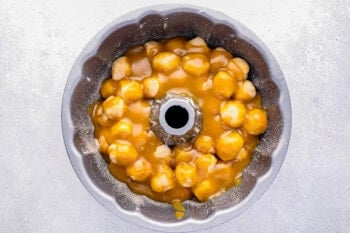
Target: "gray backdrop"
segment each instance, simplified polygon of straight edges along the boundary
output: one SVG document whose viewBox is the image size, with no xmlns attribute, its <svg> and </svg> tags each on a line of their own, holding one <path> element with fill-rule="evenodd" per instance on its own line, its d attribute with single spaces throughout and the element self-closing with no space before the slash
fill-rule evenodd
<svg viewBox="0 0 350 233">
<path fill-rule="evenodd" d="M 79 0 L 75 1 L 65 0 L 10 1 L 0 0 L 0 213 L 0 232 L 147 232 L 151 232 L 129 224 L 112 215 L 91 197 L 75 174 L 66 155 L 61 132 L 60 105 L 66 78 L 74 61 L 83 47 L 96 32 L 119 16 L 140 7 L 161 3 L 189 3 L 218 10 L 234 18 L 247 26 L 263 40 L 277 59 L 285 75 L 292 99 L 293 121 L 291 140 L 287 157 L 276 180 L 264 195 L 253 206 L 236 218 L 217 227 L 215 232 L 350 232 L 350 79 L 350 1 L 305 1 L 301 0 L 287 1 L 222 1 L 216 0 L 168 1 L 164 0 L 152 1 Z"/>
</svg>

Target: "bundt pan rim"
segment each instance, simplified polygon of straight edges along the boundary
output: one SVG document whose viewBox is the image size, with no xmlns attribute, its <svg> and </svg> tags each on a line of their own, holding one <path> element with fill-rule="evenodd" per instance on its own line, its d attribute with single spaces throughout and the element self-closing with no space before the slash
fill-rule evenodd
<svg viewBox="0 0 350 233">
<path fill-rule="evenodd" d="M 176 5 L 169 4 L 146 7 L 129 13 L 109 24 L 92 38 L 79 55 L 70 72 L 64 92 L 61 111 L 62 121 L 62 132 L 67 152 L 72 165 L 77 175 L 86 188 L 96 200 L 118 217 L 133 224 L 149 229 L 172 232 L 197 231 L 218 225 L 236 216 L 246 209 L 260 197 L 268 188 L 276 177 L 285 157 L 288 147 L 291 130 L 291 107 L 288 89 L 282 72 L 277 62 L 271 53 L 259 38 L 243 25 L 229 17 L 213 10 L 191 5 Z M 244 171 L 242 185 L 204 203 L 199 203 L 187 200 L 184 204 L 187 210 L 184 219 L 176 220 L 170 205 L 154 201 L 146 197 L 132 193 L 126 185 L 116 180 L 107 171 L 107 166 L 98 152 L 93 137 L 93 127 L 88 114 L 88 106 L 95 101 L 100 98 L 98 91 L 101 82 L 110 75 L 110 68 L 113 60 L 131 46 L 143 43 L 151 39 L 168 38 L 181 35 L 189 37 L 200 36 L 204 38 L 210 46 L 217 47 L 221 46 L 227 49 L 235 55 L 243 57 L 253 66 L 249 76 L 263 95 L 263 104 L 269 115 L 269 127 L 267 131 L 262 137 L 262 143 L 258 146 L 252 162 Z M 126 44 L 116 44 L 109 50 L 104 45 L 118 31 L 129 27 L 140 31 L 136 33 L 131 31 Z M 196 17 L 203 20 L 194 24 L 189 21 L 182 29 L 178 28 L 167 34 L 166 30 L 172 27 L 173 17 L 177 15 L 183 17 Z M 147 17 L 154 17 L 162 21 L 163 29 L 159 28 L 159 34 L 147 35 L 146 27 L 151 27 L 147 30 L 154 30 L 157 25 L 149 24 Z M 186 27 L 196 27 L 195 30 L 186 31 Z M 228 40 L 233 47 L 229 48 L 225 44 Z M 244 49 L 236 48 L 242 42 Z M 204 25 L 208 27 L 197 28 Z"/>
</svg>

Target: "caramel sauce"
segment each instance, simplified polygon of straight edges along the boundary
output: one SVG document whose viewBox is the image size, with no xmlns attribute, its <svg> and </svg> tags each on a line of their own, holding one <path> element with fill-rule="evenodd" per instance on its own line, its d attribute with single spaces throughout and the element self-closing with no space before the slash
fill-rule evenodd
<svg viewBox="0 0 350 233">
<path fill-rule="evenodd" d="M 125 55 L 131 65 L 132 72 L 132 76 L 125 78 L 141 81 L 146 77 L 153 76 L 158 78 L 160 83 L 159 90 L 154 99 L 162 99 L 168 92 L 179 93 L 186 93 L 192 97 L 199 105 L 203 114 L 203 119 L 202 128 L 198 136 L 205 135 L 212 137 L 215 144 L 220 135 L 227 131 L 234 130 L 240 132 L 244 139 L 244 147 L 248 152 L 247 157 L 241 161 L 237 160 L 227 162 L 221 161 L 218 157 L 218 161 L 211 172 L 205 171 L 199 171 L 199 182 L 204 179 L 209 179 L 214 180 L 216 184 L 210 192 L 212 194 L 226 190 L 234 186 L 243 169 L 249 165 L 253 151 L 258 142 L 258 137 L 246 133 L 243 127 L 233 129 L 223 124 L 220 120 L 220 106 L 225 99 L 216 94 L 212 88 L 212 80 L 218 69 L 225 70 L 227 61 L 230 57 L 226 51 L 211 50 L 204 46 L 194 46 L 188 45 L 188 40 L 184 38 L 176 38 L 171 40 L 165 40 L 158 43 L 158 53 L 162 51 L 168 51 L 176 53 L 182 56 L 190 51 L 194 51 L 205 55 L 210 62 L 211 58 L 215 63 L 215 69 L 211 69 L 204 75 L 194 77 L 183 70 L 181 65 L 174 71 L 169 74 L 159 73 L 151 67 L 152 58 L 148 56 L 143 46 L 137 46 L 129 50 Z M 92 107 L 91 115 L 95 128 L 95 132 L 94 136 L 97 138 L 104 137 L 108 146 L 119 140 L 127 141 L 135 147 L 141 157 L 145 158 L 151 165 L 152 169 L 152 175 L 142 182 L 136 181 L 127 175 L 126 168 L 113 163 L 109 163 L 109 169 L 112 175 L 122 182 L 126 183 L 134 193 L 145 195 L 155 200 L 162 202 L 170 203 L 174 200 L 184 201 L 194 197 L 192 188 L 188 188 L 182 187 L 177 181 L 174 188 L 163 192 L 157 192 L 153 191 L 150 185 L 150 180 L 155 173 L 160 164 L 165 164 L 174 169 L 176 165 L 174 155 L 168 159 L 164 159 L 157 158 L 154 154 L 157 147 L 164 143 L 151 131 L 150 120 L 150 115 L 151 99 L 143 99 L 135 101 L 126 101 L 127 106 L 122 118 L 132 121 L 133 128 L 131 134 L 122 138 L 112 134 L 111 127 L 120 120 L 118 119 L 114 120 L 108 119 L 106 123 L 102 126 L 100 119 L 101 115 L 98 114 L 98 108 L 101 108 L 102 101 L 96 102 Z M 248 109 L 261 107 L 261 98 L 258 93 L 253 99 L 244 103 Z M 118 95 L 119 86 L 118 81 L 110 81 L 114 91 L 113 95 Z M 203 154 L 195 150 L 189 163 L 194 164 L 194 160 Z M 100 150 L 107 162 L 110 162 L 108 155 L 102 149 Z M 185 149 L 188 150 L 194 150 L 193 145 Z M 216 55 L 214 59 L 211 57 L 214 52 Z"/>
</svg>

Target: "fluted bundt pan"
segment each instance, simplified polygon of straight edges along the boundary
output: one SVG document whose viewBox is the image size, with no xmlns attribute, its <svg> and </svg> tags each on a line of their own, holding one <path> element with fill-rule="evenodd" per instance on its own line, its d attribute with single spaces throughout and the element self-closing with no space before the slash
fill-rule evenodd
<svg viewBox="0 0 350 233">
<path fill-rule="evenodd" d="M 67 81 L 62 104 L 62 125 L 64 140 L 70 160 L 76 173 L 89 192 L 104 206 L 117 216 L 131 223 L 150 229 L 173 232 L 199 230 L 217 225 L 238 215 L 255 201 L 265 192 L 276 176 L 286 155 L 291 129 L 291 108 L 288 90 L 281 69 L 270 52 L 258 37 L 241 24 L 231 18 L 213 10 L 192 6 L 170 5 L 160 5 L 137 10 L 121 17 L 104 28 L 89 42 L 80 54 L 72 68 Z M 201 36 L 211 48 L 223 47 L 234 55 L 244 58 L 250 65 L 249 79 L 253 81 L 257 89 L 261 93 L 264 107 L 268 114 L 268 129 L 261 137 L 261 142 L 257 147 L 251 163 L 244 171 L 241 185 L 203 203 L 190 200 L 183 203 L 186 210 L 185 217 L 181 220 L 175 220 L 173 206 L 168 204 L 157 202 L 146 197 L 132 193 L 125 184 L 120 182 L 109 173 L 107 164 L 99 153 L 93 136 L 94 128 L 88 113 L 89 106 L 100 98 L 99 90 L 102 81 L 110 76 L 112 62 L 129 48 L 153 40 L 171 38 L 178 36 L 190 37 Z"/>
</svg>

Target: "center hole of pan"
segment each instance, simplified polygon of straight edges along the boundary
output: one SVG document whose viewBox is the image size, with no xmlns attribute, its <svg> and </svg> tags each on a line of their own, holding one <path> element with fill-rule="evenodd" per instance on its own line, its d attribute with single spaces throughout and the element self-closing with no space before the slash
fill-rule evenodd
<svg viewBox="0 0 350 233">
<path fill-rule="evenodd" d="M 166 123 L 171 127 L 177 129 L 184 127 L 187 123 L 189 119 L 189 115 L 188 111 L 184 108 L 180 106 L 176 105 L 175 105 L 173 106 L 172 106 L 166 110 L 165 117 Z"/>
</svg>

